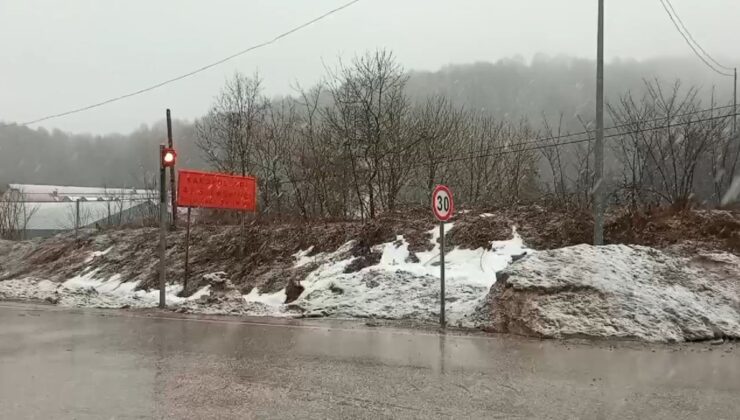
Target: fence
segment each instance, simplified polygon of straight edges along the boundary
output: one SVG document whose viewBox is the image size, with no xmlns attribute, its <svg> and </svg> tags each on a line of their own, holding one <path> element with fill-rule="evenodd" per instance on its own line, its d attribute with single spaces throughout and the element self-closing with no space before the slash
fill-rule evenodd
<svg viewBox="0 0 740 420">
<path fill-rule="evenodd" d="M 78 198 L 59 201 L 20 200 L 3 197 L 0 201 L 0 238 L 13 240 L 52 236 L 61 232 L 86 229 L 103 229 L 114 226 L 136 225 L 141 226 L 156 223 L 159 217 L 158 202 L 150 198 L 133 197 L 129 198 L 114 197 Z"/>
</svg>

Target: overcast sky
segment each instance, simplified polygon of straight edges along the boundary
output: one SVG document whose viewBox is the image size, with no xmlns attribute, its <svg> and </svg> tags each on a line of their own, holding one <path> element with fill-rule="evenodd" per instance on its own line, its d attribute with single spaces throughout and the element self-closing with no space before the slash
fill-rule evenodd
<svg viewBox="0 0 740 420">
<path fill-rule="evenodd" d="M 173 0 L 1 0 L 0 11 L 0 121 L 26 121 L 127 93 L 178 75 L 268 39 L 340 5 L 347 0 L 235 0 L 231 1 Z M 226 78 L 236 70 L 252 74 L 256 69 L 263 75 L 268 94 L 287 94 L 295 81 L 308 86 L 323 77 L 323 62 L 334 64 L 336 59 L 379 47 L 391 48 L 406 68 L 435 70 L 446 64 L 491 61 L 518 55 L 528 60 L 536 53 L 595 56 L 596 14 L 597 0 L 364 0 L 275 44 L 225 63 L 208 71 L 151 92 L 87 112 L 48 121 L 40 125 L 76 132 L 129 132 L 143 123 L 151 123 L 163 117 L 165 108 L 171 107 L 176 118 L 192 119 L 204 113 Z M 672 25 L 658 0 L 606 0 L 606 57 L 643 59 L 657 56 L 685 56 L 691 52 Z M 740 0 L 672 0 L 676 9 L 697 40 L 718 59 L 734 66 L 740 46 Z"/>
</svg>

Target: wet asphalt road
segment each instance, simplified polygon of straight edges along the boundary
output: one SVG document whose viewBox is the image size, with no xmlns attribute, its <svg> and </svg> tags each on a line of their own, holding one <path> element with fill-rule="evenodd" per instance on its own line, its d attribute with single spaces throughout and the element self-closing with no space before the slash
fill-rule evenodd
<svg viewBox="0 0 740 420">
<path fill-rule="evenodd" d="M 542 418 L 627 419 L 740 418 L 740 356 L 734 345 L 646 346 L 635 344 L 591 344 L 530 340 L 501 336 L 469 336 L 386 328 L 368 328 L 356 323 L 303 322 L 292 325 L 222 319 L 175 319 L 173 314 L 88 311 L 0 302 L 0 419 L 15 419 L 264 418 L 424 418 Z"/>
</svg>

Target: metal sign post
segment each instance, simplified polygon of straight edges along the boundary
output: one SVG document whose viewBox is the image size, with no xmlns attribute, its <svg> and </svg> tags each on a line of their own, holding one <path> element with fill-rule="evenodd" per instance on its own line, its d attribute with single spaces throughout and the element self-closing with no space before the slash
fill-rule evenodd
<svg viewBox="0 0 740 420">
<path fill-rule="evenodd" d="M 183 292 L 187 294 L 187 289 L 189 277 L 189 249 L 190 235 L 191 213 L 191 207 L 188 207 L 187 210 L 186 235 L 185 242 L 185 250 L 184 273 L 184 279 Z"/>
<path fill-rule="evenodd" d="M 445 235 L 444 226 L 445 222 L 451 219 L 454 211 L 454 206 L 452 194 L 449 188 L 443 185 L 438 185 L 434 190 L 432 196 L 432 207 L 433 213 L 440 223 L 440 314 L 440 327 L 444 329 L 446 325 L 445 306 Z"/>
<path fill-rule="evenodd" d="M 257 179 L 249 176 L 239 176 L 209 172 L 182 169 L 177 172 L 178 179 L 177 184 L 177 207 L 187 207 L 187 215 L 185 245 L 184 280 L 183 292 L 187 292 L 190 273 L 189 254 L 191 223 L 191 208 L 209 208 L 248 211 L 252 212 L 256 211 L 257 199 Z"/>
<path fill-rule="evenodd" d="M 444 259 L 445 253 L 445 243 L 444 222 L 440 222 L 439 227 L 440 225 L 440 325 L 443 329 L 446 325 L 445 304 L 445 263 Z"/>
</svg>

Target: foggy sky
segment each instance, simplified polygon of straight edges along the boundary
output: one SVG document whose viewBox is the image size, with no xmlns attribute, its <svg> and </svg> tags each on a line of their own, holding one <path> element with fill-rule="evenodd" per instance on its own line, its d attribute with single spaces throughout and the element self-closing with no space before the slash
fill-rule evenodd
<svg viewBox="0 0 740 420">
<path fill-rule="evenodd" d="M 258 1 L 134 0 L 33 0 L 2 0 L 0 10 L 0 121 L 24 121 L 88 104 L 136 90 L 183 73 L 270 38 L 342 4 L 343 0 L 262 0 Z M 129 132 L 141 124 L 160 120 L 169 106 L 176 118 L 191 119 L 204 114 L 226 78 L 238 70 L 245 73 L 261 72 L 268 95 L 291 94 L 291 84 L 312 85 L 324 75 L 324 64 L 333 66 L 339 57 L 351 58 L 354 54 L 379 47 L 392 49 L 406 69 L 435 70 L 449 63 L 466 63 L 518 56 L 528 60 L 538 53 L 593 58 L 596 45 L 596 0 L 364 0 L 271 46 L 245 55 L 206 72 L 151 92 L 91 111 L 46 122 L 41 126 L 76 132 Z M 692 53 L 669 20 L 658 0 L 606 0 L 606 57 L 645 59 L 658 56 L 686 56 Z M 740 13 L 739 0 L 671 0 L 694 37 L 717 59 L 729 66 L 740 64 L 740 31 L 735 30 Z"/>
</svg>

